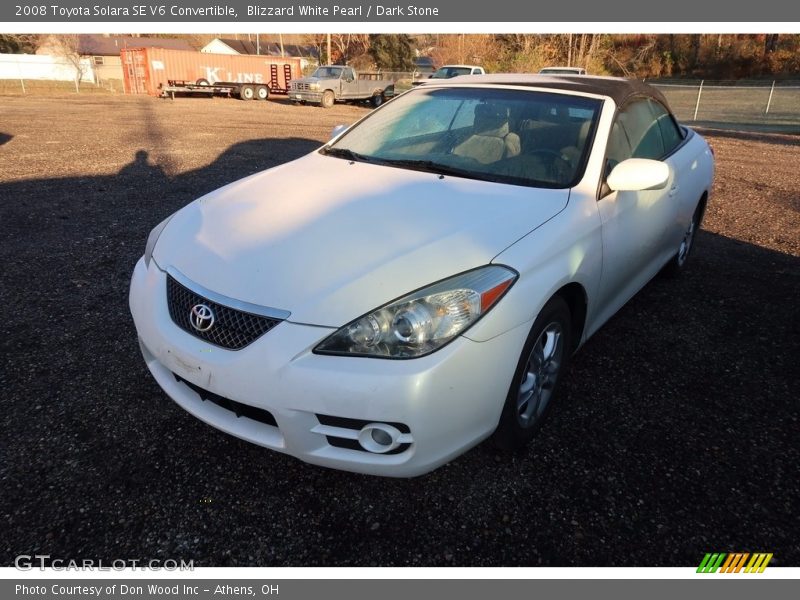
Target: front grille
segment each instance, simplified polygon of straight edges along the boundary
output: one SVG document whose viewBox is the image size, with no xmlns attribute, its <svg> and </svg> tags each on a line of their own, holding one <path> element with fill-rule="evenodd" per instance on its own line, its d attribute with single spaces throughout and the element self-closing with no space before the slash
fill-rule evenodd
<svg viewBox="0 0 800 600">
<path fill-rule="evenodd" d="M 311 88 L 310 87 L 308 83 L 292 83 L 292 86 L 294 90 L 299 91 L 307 91 Z"/>
<path fill-rule="evenodd" d="M 182 383 L 198 394 L 202 401 L 209 401 L 222 408 L 231 411 L 239 418 L 247 418 L 265 424 L 273 426 L 277 426 L 275 418 L 269 411 L 241 403 L 221 396 L 207 390 L 187 381 L 176 374 L 172 374 L 178 382 Z"/>
<path fill-rule="evenodd" d="M 181 284 L 171 276 L 167 274 L 167 302 L 170 315 L 174 323 L 187 332 L 210 343 L 227 349 L 238 350 L 247 346 L 280 323 L 280 319 L 271 318 L 234 309 L 214 302 L 192 291 Z M 214 314 L 214 324 L 206 331 L 199 331 L 192 326 L 190 319 L 193 307 L 200 304 L 207 306 Z"/>
</svg>

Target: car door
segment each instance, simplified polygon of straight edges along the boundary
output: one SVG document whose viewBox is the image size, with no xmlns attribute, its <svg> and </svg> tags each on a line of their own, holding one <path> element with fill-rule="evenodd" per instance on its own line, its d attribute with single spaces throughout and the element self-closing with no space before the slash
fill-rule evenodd
<svg viewBox="0 0 800 600">
<path fill-rule="evenodd" d="M 341 97 L 345 99 L 351 98 L 357 95 L 357 89 L 358 83 L 355 78 L 355 74 L 352 68 L 347 67 L 342 70 L 341 85 Z"/>
<path fill-rule="evenodd" d="M 675 170 L 670 164 L 670 172 L 667 184 L 661 189 L 637 191 L 611 191 L 603 185 L 598 205 L 602 226 L 603 264 L 598 306 L 602 322 L 617 310 L 654 276 L 664 263 L 664 254 L 670 239 L 671 228 L 677 217 L 676 203 L 671 199 Z M 623 106 L 618 112 L 610 134 L 606 152 L 606 177 L 617 164 L 628 158 L 643 158 L 661 160 L 665 153 L 663 139 L 649 99 L 638 98 Z"/>
<path fill-rule="evenodd" d="M 666 251 L 668 255 L 665 260 L 678 248 L 692 217 L 698 202 L 700 198 L 695 197 L 696 190 L 703 185 L 691 180 L 698 174 L 696 157 L 693 153 L 680 150 L 684 140 L 684 133 L 666 108 L 659 103 L 651 99 L 649 102 L 663 139 L 665 156 L 664 160 L 669 166 L 673 178 L 669 186 L 669 194 L 676 211 L 676 219 L 666 232 Z"/>
</svg>

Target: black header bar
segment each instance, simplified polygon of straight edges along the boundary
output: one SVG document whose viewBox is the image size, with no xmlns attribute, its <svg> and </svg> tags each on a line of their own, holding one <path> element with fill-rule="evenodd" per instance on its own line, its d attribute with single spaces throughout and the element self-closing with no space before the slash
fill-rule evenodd
<svg viewBox="0 0 800 600">
<path fill-rule="evenodd" d="M 382 0 L 378 2 L 367 0 L 318 0 L 307 2 L 287 0 L 185 0 L 180 2 L 140 0 L 13 0 L 0 4 L 0 21 L 11 24 L 30 23 L 181 23 L 219 22 L 224 23 L 278 23 L 297 22 L 320 23 L 372 22 L 377 23 L 441 23 L 452 22 L 475 23 L 553 23 L 582 22 L 603 23 L 608 31 L 616 23 L 739 23 L 751 25 L 756 22 L 775 23 L 800 22 L 800 3 L 783 0 L 761 0 L 757 3 L 732 0 L 722 3 L 710 0 L 672 0 L 668 2 L 633 0 L 572 0 L 568 2 L 504 0 L 419 0 L 415 2 Z"/>
</svg>

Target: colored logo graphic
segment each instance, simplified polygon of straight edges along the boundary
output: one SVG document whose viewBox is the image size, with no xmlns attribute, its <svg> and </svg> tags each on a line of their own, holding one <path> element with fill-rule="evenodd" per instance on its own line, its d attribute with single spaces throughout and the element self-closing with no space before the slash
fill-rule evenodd
<svg viewBox="0 0 800 600">
<path fill-rule="evenodd" d="M 697 570 L 698 573 L 715 573 L 719 570 L 720 573 L 763 573 L 773 556 L 773 553 L 706 553 Z"/>
</svg>

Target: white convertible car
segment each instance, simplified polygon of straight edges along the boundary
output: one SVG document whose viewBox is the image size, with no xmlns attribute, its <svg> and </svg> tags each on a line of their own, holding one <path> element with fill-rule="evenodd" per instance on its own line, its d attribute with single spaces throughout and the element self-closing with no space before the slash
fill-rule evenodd
<svg viewBox="0 0 800 600">
<path fill-rule="evenodd" d="M 371 113 L 310 155 L 223 187 L 184 207 L 153 230 L 132 277 L 130 304 L 146 365 L 158 383 L 181 407 L 208 424 L 246 440 L 327 467 L 386 476 L 414 476 L 433 470 L 490 436 L 503 448 L 521 448 L 541 427 L 574 351 L 659 271 L 679 272 L 685 267 L 711 191 L 714 168 L 713 152 L 702 136 L 676 122 L 660 92 L 644 84 L 615 78 L 492 75 L 458 78 L 413 89 Z"/>
</svg>

